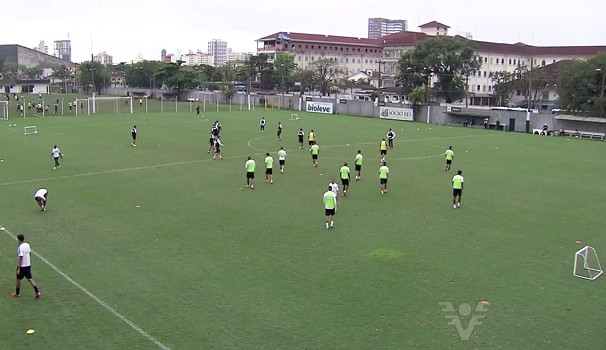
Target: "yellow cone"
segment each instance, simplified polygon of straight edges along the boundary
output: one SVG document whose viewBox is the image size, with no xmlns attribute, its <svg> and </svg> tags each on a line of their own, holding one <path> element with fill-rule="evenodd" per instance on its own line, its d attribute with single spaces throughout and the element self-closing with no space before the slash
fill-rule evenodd
<svg viewBox="0 0 606 350">
<path fill-rule="evenodd" d="M 33 329 L 28 329 L 26 333 L 29 335 L 31 335 L 35 333 L 35 330 Z"/>
</svg>

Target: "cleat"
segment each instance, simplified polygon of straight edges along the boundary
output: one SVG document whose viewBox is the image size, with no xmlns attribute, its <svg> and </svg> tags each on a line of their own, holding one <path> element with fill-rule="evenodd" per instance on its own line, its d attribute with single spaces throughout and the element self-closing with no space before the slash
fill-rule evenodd
<svg viewBox="0 0 606 350">
<path fill-rule="evenodd" d="M 20 295 L 15 292 L 12 292 L 11 295 L 12 296 L 16 298 L 20 297 Z"/>
<path fill-rule="evenodd" d="M 41 293 L 39 292 L 37 292 L 35 296 L 36 299 L 40 299 L 41 297 Z"/>
</svg>

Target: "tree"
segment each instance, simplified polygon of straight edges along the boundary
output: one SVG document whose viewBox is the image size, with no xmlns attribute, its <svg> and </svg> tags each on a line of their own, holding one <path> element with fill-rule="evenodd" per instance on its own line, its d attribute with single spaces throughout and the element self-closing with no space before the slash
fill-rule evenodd
<svg viewBox="0 0 606 350">
<path fill-rule="evenodd" d="M 467 82 L 469 74 L 480 67 L 481 63 L 476 59 L 472 42 L 466 39 L 440 36 L 424 40 L 417 45 L 414 50 L 406 52 L 398 62 L 399 72 L 396 78 L 397 85 L 402 88 L 404 93 L 410 93 L 415 87 L 429 86 L 432 78 L 436 78 L 433 87 L 436 95 L 445 99 L 447 103 L 462 100 L 466 94 Z"/>
<path fill-rule="evenodd" d="M 326 96 L 329 92 L 330 83 L 334 81 L 336 76 L 340 71 L 337 61 L 330 58 L 322 57 L 315 61 L 311 64 L 311 68 L 314 73 L 314 78 L 315 82 L 319 89 L 321 95 Z"/>
<path fill-rule="evenodd" d="M 165 63 L 154 75 L 155 78 L 160 80 L 168 88 L 176 90 L 178 97 L 183 89 L 193 89 L 199 87 L 203 80 L 203 73 L 198 67 L 192 66 L 183 66 L 183 61 L 178 60 L 176 63 Z"/>
<path fill-rule="evenodd" d="M 53 78 L 59 79 L 62 81 L 63 85 L 63 93 L 67 93 L 67 81 L 71 76 L 71 72 L 65 65 L 61 65 L 53 70 L 52 75 Z"/>
<path fill-rule="evenodd" d="M 19 66 L 13 62 L 9 62 L 3 61 L 2 67 L 0 72 L 3 80 L 12 81 L 16 80 L 18 78 Z"/>
<path fill-rule="evenodd" d="M 276 58 L 274 61 L 274 76 L 277 84 L 282 92 L 286 92 L 294 83 L 293 79 L 293 75 L 297 66 L 294 61 L 296 55 L 286 52 L 280 52 L 276 54 Z"/>
<path fill-rule="evenodd" d="M 110 81 L 109 73 L 106 67 L 100 63 L 96 62 L 87 61 L 80 64 L 80 68 L 79 81 L 81 86 L 86 86 L 87 90 L 91 89 L 97 93 L 100 94 L 102 88 L 109 85 L 111 80 Z"/>
<path fill-rule="evenodd" d="M 558 70 L 557 91 L 559 98 L 560 107 L 572 111 L 579 113 L 586 113 L 601 116 L 606 116 L 606 100 L 604 88 L 606 68 L 606 53 L 602 53 L 586 61 L 577 61 L 565 66 Z"/>
<path fill-rule="evenodd" d="M 314 87 L 314 81 L 315 83 L 314 76 L 315 74 L 313 70 L 309 69 L 296 69 L 293 75 L 293 80 L 300 83 L 300 91 L 304 92 L 309 91 L 313 91 Z"/>
<path fill-rule="evenodd" d="M 43 67 L 39 64 L 37 64 L 37 65 L 33 67 L 27 68 L 24 67 L 23 71 L 22 71 L 25 76 L 30 79 L 40 79 L 43 74 Z"/>
<path fill-rule="evenodd" d="M 125 83 L 129 86 L 134 87 L 153 88 L 157 88 L 161 87 L 161 80 L 156 80 L 155 77 L 157 71 L 162 67 L 162 63 L 158 61 L 143 61 L 129 65 L 124 65 Z M 119 71 L 121 67 L 116 67 L 117 71 Z"/>
<path fill-rule="evenodd" d="M 509 72 L 505 71 L 498 71 L 494 72 L 491 72 L 490 77 L 492 84 L 492 88 L 493 94 L 497 97 L 499 106 L 508 106 L 512 96 L 514 88 L 514 73 Z"/>
</svg>

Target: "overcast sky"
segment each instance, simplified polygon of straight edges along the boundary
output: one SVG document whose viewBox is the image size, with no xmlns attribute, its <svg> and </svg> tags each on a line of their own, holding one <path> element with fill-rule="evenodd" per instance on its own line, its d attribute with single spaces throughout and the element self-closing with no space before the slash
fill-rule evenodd
<svg viewBox="0 0 606 350">
<path fill-rule="evenodd" d="M 367 37 L 367 21 L 370 16 L 409 20 L 409 30 L 418 31 L 417 25 L 436 20 L 451 26 L 450 33 L 471 32 L 474 39 L 509 43 L 522 42 L 538 45 L 606 45 L 605 0 L 578 0 L 574 1 L 554 0 L 383 0 L 374 2 L 366 0 L 309 0 L 305 1 L 265 0 L 225 0 L 221 1 L 199 0 L 149 0 L 145 1 L 123 0 L 40 0 L 15 1 L 2 0 L 2 28 L 0 32 L 0 43 L 36 47 L 40 40 L 45 40 L 51 55 L 53 40 L 72 39 L 72 58 L 76 63 L 90 58 L 90 54 L 105 51 L 114 57 L 114 64 L 121 61 L 130 62 L 140 54 L 146 59 L 159 59 L 161 49 L 165 48 L 170 53 L 206 50 L 208 41 L 215 38 L 225 40 L 234 51 L 255 52 L 256 46 L 255 39 L 281 31 L 327 34 L 361 37 Z"/>
</svg>

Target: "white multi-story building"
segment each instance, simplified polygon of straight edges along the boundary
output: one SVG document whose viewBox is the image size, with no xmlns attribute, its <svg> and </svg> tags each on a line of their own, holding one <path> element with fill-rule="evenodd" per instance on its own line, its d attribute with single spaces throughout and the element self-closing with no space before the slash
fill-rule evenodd
<svg viewBox="0 0 606 350">
<path fill-rule="evenodd" d="M 302 33 L 286 33 L 282 32 L 270 35 L 257 40 L 257 53 L 266 53 L 269 57 L 269 62 L 273 62 L 278 52 L 287 52 L 295 55 L 295 62 L 299 68 L 310 68 L 318 59 L 326 58 L 335 61 L 344 74 L 351 75 L 358 72 L 378 71 L 383 51 L 379 40 L 364 38 Z"/>
<path fill-rule="evenodd" d="M 381 18 L 368 18 L 368 38 L 372 39 L 376 39 L 392 34 L 408 30 L 408 25 L 407 20 L 396 20 Z"/>
<path fill-rule="evenodd" d="M 205 65 L 214 66 L 214 57 L 206 53 L 202 52 L 199 50 L 196 52 L 190 51 L 189 53 L 182 56 L 181 59 L 184 65 Z"/>
<path fill-rule="evenodd" d="M 113 56 L 110 55 L 105 52 L 102 52 L 97 54 L 93 57 L 93 61 L 98 62 L 104 65 L 112 65 L 113 63 Z"/>
<path fill-rule="evenodd" d="M 508 44 L 473 40 L 477 58 L 481 63 L 480 69 L 475 72 L 471 72 L 468 81 L 470 99 L 472 104 L 493 104 L 495 96 L 492 90 L 494 83 L 491 78 L 491 73 L 501 71 L 513 73 L 522 69 L 534 69 L 564 60 L 581 60 L 586 59 L 606 51 L 606 46 L 533 46 L 522 43 Z M 448 35 L 448 26 L 434 21 L 420 26 L 422 32 L 402 32 L 382 38 L 383 55 L 382 59 L 384 63 L 382 73 L 384 86 L 394 86 L 396 76 L 398 72 L 398 61 L 405 52 L 413 49 L 417 43 L 430 37 L 438 35 Z"/>
<path fill-rule="evenodd" d="M 228 47 L 227 52 L 226 62 L 241 62 L 248 61 L 252 55 L 252 53 L 237 52 L 233 52 L 233 51 L 230 47 L 229 49 Z"/>
<path fill-rule="evenodd" d="M 38 45 L 38 46 L 33 48 L 34 50 L 48 54 L 48 46 L 46 45 L 44 40 L 41 40 Z"/>
<path fill-rule="evenodd" d="M 212 65 L 218 67 L 224 65 L 227 60 L 227 42 L 223 41 L 219 39 L 214 39 L 208 42 L 208 55 L 213 56 L 214 61 Z"/>
</svg>

